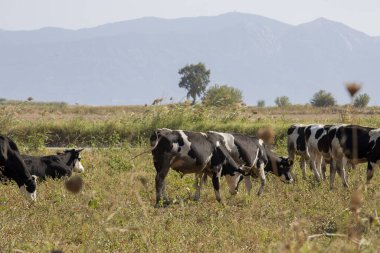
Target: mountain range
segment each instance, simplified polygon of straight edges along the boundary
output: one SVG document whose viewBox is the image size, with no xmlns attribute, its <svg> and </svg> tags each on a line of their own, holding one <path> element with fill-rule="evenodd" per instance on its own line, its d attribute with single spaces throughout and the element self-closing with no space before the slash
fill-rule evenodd
<svg viewBox="0 0 380 253">
<path fill-rule="evenodd" d="M 337 22 L 321 18 L 299 25 L 291 25 L 257 15 L 233 12 L 211 17 L 197 17 L 173 19 L 166 19 L 150 17 L 102 25 L 97 27 L 75 30 L 48 27 L 31 31 L 10 31 L 0 30 L 0 97 L 11 99 L 25 99 L 30 96 L 39 101 L 60 101 L 90 105 L 149 104 L 155 99 L 163 97 L 167 101 L 182 101 L 186 95 L 186 91 L 178 87 L 179 78 L 178 70 L 187 64 L 202 62 L 211 70 L 211 84 L 227 84 L 242 90 L 245 103 L 255 105 L 258 100 L 265 100 L 267 105 L 272 105 L 276 96 L 289 96 L 291 103 L 307 104 L 315 92 L 322 89 L 332 92 L 340 104 L 349 103 L 349 97 L 344 87 L 344 83 L 353 81 L 363 83 L 362 91 L 370 95 L 372 105 L 380 105 L 380 98 L 376 96 L 380 91 L 380 37 L 370 36 Z"/>
</svg>

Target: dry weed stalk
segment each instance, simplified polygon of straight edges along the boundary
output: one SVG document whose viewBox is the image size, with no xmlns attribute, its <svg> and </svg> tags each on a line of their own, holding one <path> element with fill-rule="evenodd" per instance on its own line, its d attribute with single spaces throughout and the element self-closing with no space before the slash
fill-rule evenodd
<svg viewBox="0 0 380 253">
<path fill-rule="evenodd" d="M 362 84 L 354 82 L 347 82 L 346 84 L 346 88 L 350 95 L 352 99 L 353 99 L 353 98 L 357 92 L 361 89 L 362 85 Z"/>
<path fill-rule="evenodd" d="M 259 138 L 263 140 L 265 144 L 274 144 L 275 140 L 275 131 L 270 127 L 264 127 L 266 128 L 261 128 L 259 129 L 257 134 Z"/>
</svg>

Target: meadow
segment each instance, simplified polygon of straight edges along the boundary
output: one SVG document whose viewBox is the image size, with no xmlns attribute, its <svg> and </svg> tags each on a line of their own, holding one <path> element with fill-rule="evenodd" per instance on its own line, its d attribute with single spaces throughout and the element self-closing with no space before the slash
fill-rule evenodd
<svg viewBox="0 0 380 253">
<path fill-rule="evenodd" d="M 148 138 L 154 129 L 162 127 L 200 131 L 213 130 L 254 134 L 261 128 L 270 127 L 276 132 L 275 149 L 278 154 L 286 155 L 286 130 L 292 123 L 353 123 L 380 128 L 380 108 L 353 109 L 349 106 L 322 108 L 301 105 L 281 108 L 264 108 L 248 107 L 214 108 L 184 104 L 155 106 L 101 107 L 77 106 L 55 103 L 47 104 L 24 102 L 20 103 L 0 103 L 0 132 L 14 139 L 24 153 L 37 155 L 54 154 L 59 147 L 87 147 L 82 154 L 85 173 L 80 175 L 84 181 L 84 189 L 78 194 L 72 194 L 65 189 L 63 180 L 49 180 L 38 184 L 38 201 L 31 205 L 24 200 L 15 185 L 0 185 L 0 252 L 49 252 L 54 249 L 68 252 L 300 252 L 380 252 L 380 226 L 378 214 L 380 210 L 380 176 L 377 170 L 370 185 L 365 185 L 365 165 L 358 166 L 356 170 L 349 171 L 349 189 L 342 188 L 339 177 L 335 182 L 335 190 L 329 190 L 328 182 L 316 183 L 310 170 L 306 180 L 302 179 L 298 162 L 293 169 L 297 180 L 291 185 L 286 185 L 273 175 L 268 175 L 268 182 L 262 197 L 257 197 L 258 182 L 254 182 L 254 189 L 249 196 L 241 185 L 239 195 L 230 196 L 223 180 L 222 185 L 223 204 L 216 203 L 210 179 L 203 189 L 200 202 L 192 201 L 194 179 L 192 175 L 182 176 L 171 170 L 167 179 L 167 192 L 175 202 L 167 208 L 154 208 L 155 198 L 154 182 L 155 172 L 149 150 Z"/>
</svg>

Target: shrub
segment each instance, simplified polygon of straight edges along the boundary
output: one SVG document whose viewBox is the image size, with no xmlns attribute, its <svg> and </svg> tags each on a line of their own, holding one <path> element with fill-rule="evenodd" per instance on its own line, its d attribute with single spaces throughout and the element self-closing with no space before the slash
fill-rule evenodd
<svg viewBox="0 0 380 253">
<path fill-rule="evenodd" d="M 354 106 L 359 108 L 363 108 L 367 106 L 370 100 L 370 96 L 368 94 L 364 93 L 365 94 L 361 94 L 355 97 L 354 102 Z"/>
<path fill-rule="evenodd" d="M 332 94 L 324 90 L 321 90 L 316 93 L 315 93 L 313 97 L 310 101 L 311 105 L 318 107 L 327 107 L 336 105 L 336 101 Z"/>
<path fill-rule="evenodd" d="M 262 107 L 260 108 L 265 107 L 265 101 L 263 100 L 259 100 L 257 103 L 257 107 Z"/>
<path fill-rule="evenodd" d="M 216 85 L 214 86 L 209 88 L 206 93 L 202 99 L 202 100 L 205 105 L 212 106 L 225 106 L 243 102 L 242 101 L 242 93 L 239 89 L 225 85 Z"/>
<path fill-rule="evenodd" d="M 282 97 L 277 97 L 274 102 L 275 102 L 275 103 L 278 107 L 282 107 L 291 105 L 289 98 L 290 97 L 284 96 L 280 96 Z"/>
</svg>

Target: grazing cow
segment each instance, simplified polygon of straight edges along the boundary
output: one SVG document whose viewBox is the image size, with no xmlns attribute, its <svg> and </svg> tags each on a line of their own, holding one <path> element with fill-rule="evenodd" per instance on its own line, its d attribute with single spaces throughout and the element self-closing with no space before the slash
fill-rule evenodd
<svg viewBox="0 0 380 253">
<path fill-rule="evenodd" d="M 179 130 L 174 130 L 163 128 L 155 131 L 150 138 L 154 165 L 157 173 L 155 181 L 156 189 L 156 206 L 160 205 L 161 198 L 163 197 L 165 205 L 169 203 L 165 190 L 165 180 L 170 168 L 182 174 L 186 174 L 195 173 L 196 185 L 195 201 L 199 199 L 200 195 L 202 177 L 205 173 L 211 176 L 215 194 L 217 201 L 221 202 L 221 197 L 219 191 L 220 185 L 219 181 L 220 177 L 227 174 L 233 176 L 237 173 L 244 173 L 229 155 L 224 146 L 216 139 L 204 133 Z M 235 177 L 235 183 L 231 180 L 227 182 L 229 186 L 230 193 L 236 194 L 239 177 Z"/>
<path fill-rule="evenodd" d="M 287 132 L 287 148 L 289 160 L 294 162 L 295 156 L 295 155 L 299 155 L 300 157 L 300 166 L 302 173 L 303 178 L 305 179 L 306 177 L 306 163 L 309 159 L 306 150 L 305 135 L 304 131 L 305 131 L 306 126 L 301 124 L 297 124 L 290 126 L 290 127 Z"/>
<path fill-rule="evenodd" d="M 81 162 L 81 158 L 80 153 L 83 149 L 76 150 L 74 149 L 70 149 L 56 155 L 44 156 L 40 157 L 23 155 L 21 156 L 25 163 L 30 174 L 34 175 L 44 180 L 48 177 L 55 178 L 53 179 L 60 178 L 66 176 L 71 176 L 72 171 L 82 173 L 84 172 L 84 168 Z"/>
<path fill-rule="evenodd" d="M 330 143 L 328 132 L 332 125 L 309 125 L 305 127 L 304 134 L 305 134 L 306 152 L 308 158 L 309 156 L 309 162 L 311 170 L 313 171 L 315 176 L 318 181 L 324 180 L 326 178 L 325 174 L 326 168 L 326 164 L 330 162 L 331 158 L 330 151 Z"/>
<path fill-rule="evenodd" d="M 35 179 L 31 175 L 27 169 L 21 157 L 17 146 L 10 138 L 0 135 L 0 174 L 2 178 L 13 180 L 16 182 L 21 192 L 28 201 L 36 201 L 36 186 Z"/>
<path fill-rule="evenodd" d="M 256 137 L 239 134 L 223 133 L 211 131 L 207 133 L 210 136 L 214 135 L 217 140 L 223 143 L 230 155 L 245 172 L 260 177 L 260 187 L 257 195 L 262 195 L 266 180 L 265 172 L 271 172 L 282 179 L 282 181 L 289 183 L 293 181 L 290 170 L 292 163 L 288 158 L 279 157 L 274 153 L 264 144 L 262 140 Z M 251 189 L 251 182 L 249 177 L 245 177 L 245 182 L 248 193 Z M 230 180 L 230 176 L 226 176 L 226 181 Z"/>
<path fill-rule="evenodd" d="M 334 185 L 334 181 L 336 172 L 339 172 L 344 186 L 348 188 L 348 184 L 345 169 L 347 162 L 351 161 L 352 164 L 355 164 L 367 162 L 367 184 L 373 176 L 374 168 L 379 165 L 380 155 L 380 129 L 376 129 L 368 127 L 364 127 L 355 125 L 339 125 L 331 127 L 328 134 L 331 141 L 331 154 L 333 161 L 330 171 L 330 188 L 332 189 Z"/>
</svg>

